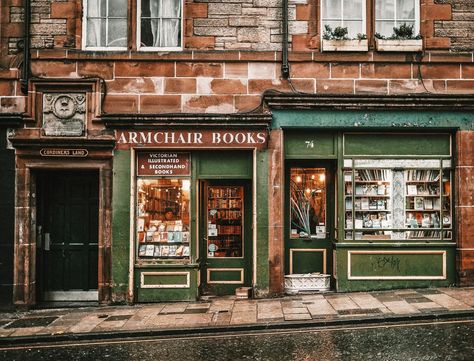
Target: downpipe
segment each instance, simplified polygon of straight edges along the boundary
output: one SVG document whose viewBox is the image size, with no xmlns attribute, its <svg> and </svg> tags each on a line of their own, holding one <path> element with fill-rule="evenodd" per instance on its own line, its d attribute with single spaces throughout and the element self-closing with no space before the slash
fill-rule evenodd
<svg viewBox="0 0 474 361">
<path fill-rule="evenodd" d="M 20 84 L 21 92 L 26 95 L 28 92 L 29 79 L 31 74 L 30 65 L 30 33 L 31 11 L 31 5 L 30 0 L 24 0 L 24 25 L 23 54 L 22 71 L 22 75 L 20 80 Z"/>
<path fill-rule="evenodd" d="M 288 47 L 289 43 L 288 39 L 289 37 L 288 32 L 289 34 L 288 27 L 288 0 L 282 0 L 282 58 L 281 73 L 283 79 L 288 79 L 290 74 L 290 70 L 288 58 Z"/>
</svg>

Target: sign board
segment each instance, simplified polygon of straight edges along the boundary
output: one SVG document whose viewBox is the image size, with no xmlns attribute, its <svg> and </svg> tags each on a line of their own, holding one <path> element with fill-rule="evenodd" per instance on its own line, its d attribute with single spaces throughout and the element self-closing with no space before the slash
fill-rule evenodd
<svg viewBox="0 0 474 361">
<path fill-rule="evenodd" d="M 142 130 L 138 131 L 118 130 L 116 132 L 117 147 L 120 149 L 127 149 L 131 147 L 142 146 L 162 146 L 180 148 L 220 148 L 224 147 L 235 148 L 261 148 L 266 146 L 268 135 L 266 131 L 224 130 L 181 130 L 177 131 L 163 130 Z"/>
<path fill-rule="evenodd" d="M 40 150 L 40 155 L 44 157 L 87 157 L 88 153 L 88 149 L 66 149 L 48 148 L 44 148 Z"/>
<path fill-rule="evenodd" d="M 137 153 L 137 176 L 177 176 L 190 175 L 190 153 L 174 152 L 158 152 L 141 152 Z"/>
</svg>

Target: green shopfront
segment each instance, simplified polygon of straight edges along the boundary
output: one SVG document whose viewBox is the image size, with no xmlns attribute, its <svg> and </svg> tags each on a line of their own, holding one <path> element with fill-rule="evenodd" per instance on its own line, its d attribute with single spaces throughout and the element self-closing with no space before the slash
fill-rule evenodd
<svg viewBox="0 0 474 361">
<path fill-rule="evenodd" d="M 183 126 L 179 127 L 123 127 L 115 129 L 117 144 L 114 156 L 113 191 L 113 262 L 112 267 L 114 300 L 133 302 L 151 302 L 173 300 L 194 300 L 202 296 L 235 294 L 237 287 L 258 293 L 259 289 L 268 288 L 268 272 L 256 272 L 264 267 L 257 262 L 266 258 L 267 219 L 266 206 L 266 185 L 261 181 L 267 179 L 266 154 L 269 116 L 263 125 L 254 121 L 252 126 L 235 128 L 213 123 L 203 127 Z"/>
<path fill-rule="evenodd" d="M 401 100 L 386 97 L 377 100 L 360 97 L 356 98 L 302 97 L 275 95 L 267 98 L 273 117 L 269 151 L 270 166 L 269 189 L 277 190 L 269 201 L 269 223 L 276 226 L 269 233 L 271 291 L 278 292 L 284 291 L 284 276 L 293 274 L 322 273 L 331 275 L 331 288 L 339 292 L 414 287 L 435 287 L 456 285 L 457 279 L 456 261 L 457 257 L 456 179 L 457 137 L 459 131 L 473 128 L 473 113 L 459 111 L 463 100 L 418 98 Z"/>
</svg>

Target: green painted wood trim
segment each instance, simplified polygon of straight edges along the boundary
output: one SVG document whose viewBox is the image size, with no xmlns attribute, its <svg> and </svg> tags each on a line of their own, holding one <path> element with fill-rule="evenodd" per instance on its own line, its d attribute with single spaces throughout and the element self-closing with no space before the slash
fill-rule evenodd
<svg viewBox="0 0 474 361">
<path fill-rule="evenodd" d="M 285 152 L 285 159 L 335 159 L 337 156 L 337 134 L 330 132 L 326 132 L 319 130 L 297 131 L 290 131 L 285 132 L 284 142 Z"/>
<path fill-rule="evenodd" d="M 188 276 L 184 274 L 173 274 L 169 272 L 162 272 L 161 274 L 157 274 L 149 273 L 151 274 L 143 273 L 143 286 L 176 286 L 176 285 L 187 288 L 191 286 L 183 286 L 188 284 Z"/>
<path fill-rule="evenodd" d="M 116 295 L 121 294 L 123 295 L 128 293 L 128 286 L 130 243 L 130 194 L 131 186 L 130 182 L 131 172 L 131 151 L 115 151 L 113 160 L 112 209 L 112 277 L 113 280 L 112 291 Z"/>
<path fill-rule="evenodd" d="M 256 191 L 257 227 L 257 235 L 256 246 L 257 250 L 256 255 L 256 293 L 264 294 L 268 294 L 269 286 L 269 265 L 268 261 L 269 257 L 269 243 L 268 239 L 269 235 L 269 227 L 268 216 L 269 218 L 268 202 L 269 188 L 268 190 L 269 165 L 268 152 L 264 151 L 257 151 L 256 154 Z"/>
<path fill-rule="evenodd" d="M 337 291 L 341 292 L 379 290 L 401 288 L 426 287 L 440 287 L 453 286 L 455 283 L 456 273 L 455 266 L 456 252 L 455 247 L 393 247 L 379 247 L 376 248 L 362 247 L 350 249 L 344 248 L 340 248 L 336 250 L 337 267 Z M 349 251 L 369 251 L 384 252 L 391 251 L 396 253 L 405 252 L 416 253 L 414 252 L 441 251 L 446 252 L 446 279 L 418 279 L 414 277 L 411 279 L 406 278 L 402 279 L 391 279 L 387 278 L 373 279 L 349 279 L 348 274 L 348 255 Z M 421 270 L 426 270 L 434 267 L 430 262 L 426 263 L 426 260 L 419 258 Z M 382 264 L 386 263 L 386 267 L 392 267 L 394 261 L 388 260 L 381 260 Z M 372 265 L 365 265 L 366 270 L 375 267 Z M 380 277 L 384 275 L 384 272 L 379 272 Z"/>
<path fill-rule="evenodd" d="M 427 134 L 425 132 L 420 134 L 388 133 L 381 134 L 367 133 L 344 133 L 344 155 L 347 156 L 382 156 L 386 157 L 394 155 L 397 156 L 451 156 L 451 135 L 444 133 L 435 133 Z"/>
<path fill-rule="evenodd" d="M 243 276 L 244 278 L 243 272 L 245 272 L 245 270 L 235 269 L 236 270 L 230 269 L 223 270 L 219 269 L 208 269 L 208 273 L 209 275 L 208 279 L 209 283 L 214 282 L 233 282 L 244 283 Z"/>
<path fill-rule="evenodd" d="M 199 152 L 196 158 L 197 164 L 197 177 L 200 179 L 251 179 L 253 171 L 252 153 L 250 151 L 232 150 L 221 150 L 217 151 L 205 151 Z"/>
<path fill-rule="evenodd" d="M 474 130 L 474 112 L 422 111 L 392 111 L 394 110 L 380 111 L 316 110 L 273 110 L 273 117 L 272 128 L 324 128 L 333 129 L 337 128 L 352 129 L 366 129 L 417 130 L 421 130 L 429 128 L 436 129 L 445 128 L 449 129 Z"/>
<path fill-rule="evenodd" d="M 417 253 L 409 253 L 413 251 L 381 251 L 375 250 L 373 251 L 349 251 L 348 256 L 350 259 L 348 263 L 350 274 L 350 279 L 361 279 L 376 278 L 380 279 L 403 278 L 446 278 L 446 250 L 438 251 L 414 251 Z"/>
</svg>

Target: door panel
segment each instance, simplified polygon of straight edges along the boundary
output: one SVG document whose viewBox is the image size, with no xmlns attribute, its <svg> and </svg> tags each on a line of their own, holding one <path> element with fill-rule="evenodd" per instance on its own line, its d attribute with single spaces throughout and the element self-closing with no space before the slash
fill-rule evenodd
<svg viewBox="0 0 474 361">
<path fill-rule="evenodd" d="M 234 294 L 237 287 L 251 286 L 252 278 L 252 246 L 251 189 L 249 181 L 202 181 L 200 186 L 201 196 L 200 201 L 201 238 L 200 255 L 201 277 L 200 291 L 202 295 L 208 294 L 219 295 Z"/>
<path fill-rule="evenodd" d="M 42 231 L 41 240 L 38 244 L 38 262 L 40 277 L 40 283 L 39 288 L 40 294 L 48 295 L 55 292 L 81 291 L 76 293 L 76 297 L 81 298 L 81 292 L 86 291 L 97 290 L 98 286 L 98 193 L 98 172 L 63 172 L 51 171 L 38 174 L 38 195 L 39 199 L 38 222 Z M 44 243 L 49 234 L 49 249 Z"/>
<path fill-rule="evenodd" d="M 293 161 L 287 163 L 286 181 L 285 244 L 285 274 L 310 273 L 316 272 L 330 274 L 332 270 L 332 251 L 334 239 L 334 206 L 335 202 L 334 187 L 334 168 L 332 162 L 316 161 Z"/>
</svg>

